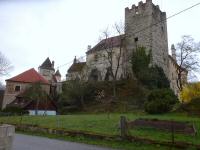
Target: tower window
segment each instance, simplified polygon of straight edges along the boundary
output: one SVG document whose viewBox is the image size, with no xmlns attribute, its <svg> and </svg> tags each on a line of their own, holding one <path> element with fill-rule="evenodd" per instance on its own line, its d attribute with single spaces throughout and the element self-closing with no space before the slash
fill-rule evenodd
<svg viewBox="0 0 200 150">
<path fill-rule="evenodd" d="M 20 91 L 20 86 L 15 86 L 15 90 L 16 92 Z"/>
<path fill-rule="evenodd" d="M 161 28 L 164 33 L 164 27 L 162 26 Z"/>
<path fill-rule="evenodd" d="M 137 42 L 138 42 L 138 37 L 134 38 L 134 41 Z"/>
</svg>

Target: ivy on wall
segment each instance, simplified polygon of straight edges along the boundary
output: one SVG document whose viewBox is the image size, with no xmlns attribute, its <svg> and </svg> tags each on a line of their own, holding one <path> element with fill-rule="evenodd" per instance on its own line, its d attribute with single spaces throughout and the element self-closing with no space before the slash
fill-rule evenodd
<svg viewBox="0 0 200 150">
<path fill-rule="evenodd" d="M 133 51 L 132 60 L 132 69 L 135 76 L 142 84 L 150 89 L 161 88 L 169 88 L 169 82 L 167 78 L 164 73 L 163 69 L 162 68 L 157 66 L 158 65 L 150 66 L 151 60 L 151 50 L 147 55 L 146 50 L 144 47 L 140 47 Z"/>
</svg>

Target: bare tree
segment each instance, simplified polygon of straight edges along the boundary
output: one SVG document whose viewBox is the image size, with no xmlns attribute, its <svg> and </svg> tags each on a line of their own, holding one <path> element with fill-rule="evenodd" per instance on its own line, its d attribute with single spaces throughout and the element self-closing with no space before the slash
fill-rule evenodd
<svg viewBox="0 0 200 150">
<path fill-rule="evenodd" d="M 0 52 L 0 76 L 2 76 L 7 75 L 12 68 L 12 67 L 8 59 Z"/>
<path fill-rule="evenodd" d="M 109 72 L 110 76 L 111 76 L 113 92 L 113 97 L 115 101 L 116 97 L 116 83 L 120 66 L 121 66 L 120 62 L 122 61 L 122 50 L 124 47 L 124 27 L 119 25 L 120 24 L 116 24 L 114 25 L 114 29 L 116 32 L 117 36 L 113 37 L 109 37 L 109 33 L 107 28 L 103 33 L 104 39 L 103 48 L 106 52 L 105 58 L 106 58 L 109 65 L 108 66 L 107 72 Z"/>
<path fill-rule="evenodd" d="M 181 42 L 177 44 L 176 49 L 176 57 L 178 65 L 177 70 L 177 86 L 181 92 L 183 90 L 184 80 L 184 76 L 186 76 L 188 71 L 188 73 L 191 73 L 193 71 L 197 71 L 197 70 L 199 67 L 199 58 L 198 54 L 200 51 L 200 43 L 196 43 L 192 37 L 186 35 L 182 37 L 182 41 Z"/>
</svg>

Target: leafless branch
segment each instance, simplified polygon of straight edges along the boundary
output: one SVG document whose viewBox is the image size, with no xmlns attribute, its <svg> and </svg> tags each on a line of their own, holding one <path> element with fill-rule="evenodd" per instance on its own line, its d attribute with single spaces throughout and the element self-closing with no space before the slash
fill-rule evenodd
<svg viewBox="0 0 200 150">
<path fill-rule="evenodd" d="M 182 41 L 181 42 L 177 44 L 176 49 L 177 62 L 179 66 L 178 68 L 177 66 L 177 75 L 178 73 L 177 82 L 177 87 L 178 87 L 180 91 L 182 91 L 183 85 L 183 79 L 184 73 L 183 75 L 184 70 L 187 70 L 188 72 L 189 73 L 193 71 L 198 70 L 200 66 L 199 61 L 200 63 L 199 58 L 197 54 L 200 52 L 200 44 L 195 42 L 193 38 L 190 36 L 186 35 L 182 37 Z"/>
<path fill-rule="evenodd" d="M 0 76 L 3 76 L 8 75 L 8 74 L 11 70 L 13 68 L 10 63 L 8 59 L 0 52 Z"/>
<path fill-rule="evenodd" d="M 118 52 L 115 48 L 115 45 L 114 45 L 116 41 L 113 41 L 113 38 L 109 37 L 108 27 L 107 29 L 103 31 L 104 39 L 102 44 L 104 47 L 102 48 L 106 51 L 107 59 L 109 65 L 108 69 L 109 67 L 110 74 L 112 78 L 113 84 L 113 95 L 115 98 L 116 94 L 116 88 L 115 86 L 119 70 L 122 55 L 123 43 L 123 39 L 124 27 L 119 24 L 115 23 L 113 27 L 119 39 L 119 45 Z"/>
</svg>

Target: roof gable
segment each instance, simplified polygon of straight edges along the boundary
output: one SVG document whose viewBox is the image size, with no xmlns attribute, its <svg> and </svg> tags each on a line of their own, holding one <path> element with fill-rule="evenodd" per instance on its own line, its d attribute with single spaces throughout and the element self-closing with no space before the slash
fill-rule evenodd
<svg viewBox="0 0 200 150">
<path fill-rule="evenodd" d="M 68 73 L 77 72 L 83 71 L 82 70 L 83 68 L 86 64 L 86 62 L 80 62 L 76 63 L 73 63 L 68 70 Z"/>
<path fill-rule="evenodd" d="M 30 69 L 18 75 L 6 80 L 7 81 L 21 82 L 28 83 L 32 83 L 39 82 L 45 84 L 49 84 L 49 82 L 41 75 L 33 68 L 31 69 Z"/>
<path fill-rule="evenodd" d="M 60 76 L 61 77 L 60 71 L 58 69 L 55 74 L 55 76 Z"/>
<path fill-rule="evenodd" d="M 101 40 L 98 44 L 88 51 L 85 53 L 88 54 L 101 50 L 105 50 L 103 49 L 114 47 L 118 47 L 120 46 L 123 39 L 124 35 L 118 35 L 120 36 L 116 36 Z"/>
</svg>

